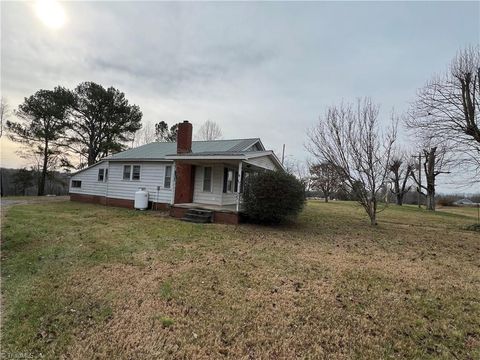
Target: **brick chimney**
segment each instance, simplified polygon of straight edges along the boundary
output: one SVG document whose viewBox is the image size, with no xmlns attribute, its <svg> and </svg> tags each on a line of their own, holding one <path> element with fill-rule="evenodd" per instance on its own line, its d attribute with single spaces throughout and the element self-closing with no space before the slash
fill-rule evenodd
<svg viewBox="0 0 480 360">
<path fill-rule="evenodd" d="M 176 181 L 174 201 L 175 204 L 182 203 L 189 203 L 193 202 L 194 180 L 194 175 L 195 173 L 193 165 L 176 161 Z M 185 120 L 184 122 L 178 124 L 177 137 L 177 154 L 186 154 L 192 152 L 192 133 L 193 129 L 192 124 Z"/>
<path fill-rule="evenodd" d="M 192 150 L 192 124 L 186 120 L 178 124 L 177 137 L 177 154 L 190 153 Z"/>
</svg>

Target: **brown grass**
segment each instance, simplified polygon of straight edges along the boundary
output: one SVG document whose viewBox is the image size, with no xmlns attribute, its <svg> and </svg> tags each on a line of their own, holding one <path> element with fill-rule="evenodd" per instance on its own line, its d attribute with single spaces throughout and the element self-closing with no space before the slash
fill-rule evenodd
<svg viewBox="0 0 480 360">
<path fill-rule="evenodd" d="M 420 213 L 414 208 L 392 208 L 381 214 L 379 228 L 372 229 L 357 206 L 347 203 L 324 203 L 311 202 L 298 223 L 278 228 L 251 226 L 194 225 L 149 215 L 80 204 L 43 205 L 44 216 L 34 214 L 34 221 L 48 220 L 45 214 L 62 215 L 65 228 L 57 235 L 62 239 L 82 217 L 88 218 L 93 227 L 58 250 L 60 256 L 75 248 L 80 249 L 49 287 L 51 295 L 41 299 L 59 299 L 62 307 L 56 310 L 68 320 L 60 320 L 48 310 L 39 313 L 62 325 L 67 336 L 63 340 L 41 321 L 28 328 L 23 321 L 11 321 L 9 317 L 22 313 L 11 304 L 7 312 L 7 349 L 40 352 L 48 357 L 70 359 L 131 359 L 178 358 L 287 359 L 295 358 L 362 359 L 397 358 L 451 358 L 474 359 L 480 357 L 480 237 L 461 228 L 471 220 L 459 215 Z M 7 286 L 6 299 L 14 302 L 11 296 L 24 296 L 26 301 L 37 299 L 32 293 L 17 290 L 26 280 L 18 279 Z M 52 245 L 41 241 L 48 233 L 29 243 L 8 251 L 11 262 L 20 251 Z M 30 330 L 37 340 L 20 342 L 11 339 L 17 329 Z M 20 223 L 25 212 L 17 207 L 12 209 L 14 220 Z M 6 240 L 22 231 L 19 225 L 16 230 L 9 228 Z M 40 278 L 45 270 L 32 276 Z M 102 250 L 114 245 L 108 253 Z"/>
</svg>

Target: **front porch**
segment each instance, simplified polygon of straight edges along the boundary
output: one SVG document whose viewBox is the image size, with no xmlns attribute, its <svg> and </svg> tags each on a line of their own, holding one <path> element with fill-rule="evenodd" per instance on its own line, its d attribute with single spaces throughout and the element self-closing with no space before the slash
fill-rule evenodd
<svg viewBox="0 0 480 360">
<path fill-rule="evenodd" d="M 239 155 L 230 155 L 218 156 L 201 154 L 203 156 L 187 154 L 173 156 L 176 177 L 174 181 L 175 195 L 170 214 L 174 217 L 187 219 L 196 217 L 195 213 L 211 215 L 211 221 L 217 223 L 238 224 L 242 207 L 242 197 L 245 184 L 253 173 L 269 170 L 258 165 L 242 159 Z"/>
</svg>

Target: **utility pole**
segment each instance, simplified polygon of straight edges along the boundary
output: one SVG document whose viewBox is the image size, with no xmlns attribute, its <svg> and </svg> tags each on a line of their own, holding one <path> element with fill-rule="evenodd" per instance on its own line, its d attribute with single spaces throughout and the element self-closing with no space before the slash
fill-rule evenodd
<svg viewBox="0 0 480 360">
<path fill-rule="evenodd" d="M 283 166 L 284 165 L 284 161 L 285 149 L 285 144 L 283 144 L 282 154 L 282 158 L 281 162 Z"/>
</svg>

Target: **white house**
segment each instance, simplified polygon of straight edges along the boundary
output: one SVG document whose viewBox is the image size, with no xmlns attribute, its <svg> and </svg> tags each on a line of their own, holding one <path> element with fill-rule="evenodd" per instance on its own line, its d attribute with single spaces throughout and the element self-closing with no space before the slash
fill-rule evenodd
<svg viewBox="0 0 480 360">
<path fill-rule="evenodd" d="M 87 168 L 81 170 L 73 174 L 70 181 L 70 200 L 96 203 L 113 206 L 134 207 L 135 192 L 140 188 L 144 188 L 148 193 L 149 206 L 153 209 L 170 209 L 171 216 L 184 217 L 188 213 L 197 210 L 198 217 L 202 218 L 206 213 L 214 222 L 238 223 L 241 206 L 241 195 L 244 183 L 252 172 L 284 169 L 272 150 L 266 150 L 259 138 L 245 139 L 204 141 L 192 141 L 192 126 L 187 120 L 178 125 L 177 143 L 155 142 L 112 155 Z"/>
</svg>

